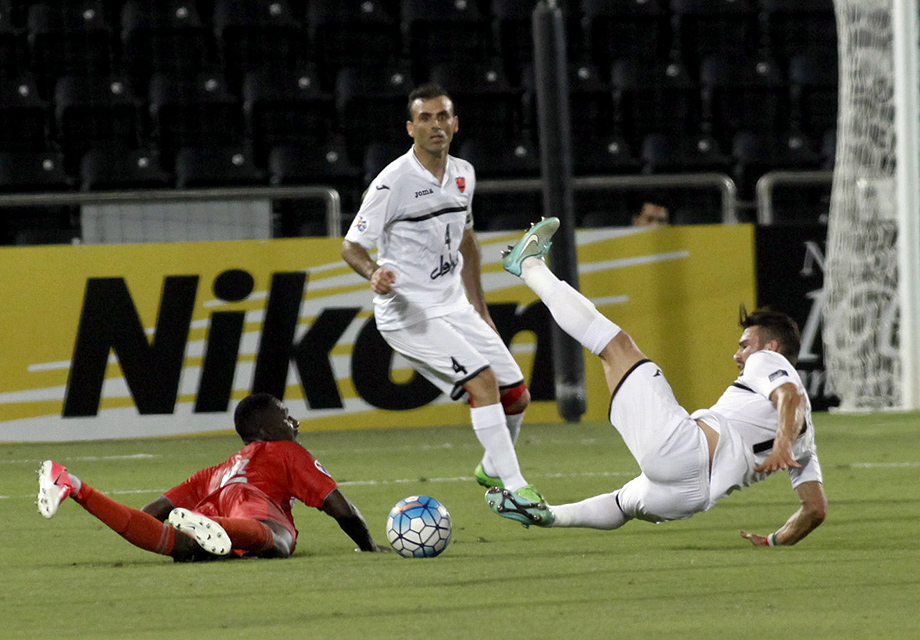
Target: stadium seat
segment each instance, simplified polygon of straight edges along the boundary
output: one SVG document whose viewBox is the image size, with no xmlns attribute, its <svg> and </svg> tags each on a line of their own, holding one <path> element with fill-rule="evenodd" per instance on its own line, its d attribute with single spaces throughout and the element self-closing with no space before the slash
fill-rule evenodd
<svg viewBox="0 0 920 640">
<path fill-rule="evenodd" d="M 145 189 L 172 187 L 171 177 L 160 166 L 158 154 L 154 151 L 147 149 L 96 148 L 86 152 L 80 162 L 80 190 L 87 191 Z"/>
<path fill-rule="evenodd" d="M 507 140 L 488 135 L 466 139 L 460 145 L 458 155 L 473 164 L 480 179 L 524 177 L 537 177 L 540 171 L 540 156 L 536 145 L 526 139 Z"/>
<path fill-rule="evenodd" d="M 175 180 L 177 188 L 227 187 L 232 186 L 256 186 L 265 184 L 265 177 L 256 167 L 250 153 L 242 146 L 223 147 L 207 146 L 205 147 L 183 147 L 177 152 L 175 160 Z"/>
<path fill-rule="evenodd" d="M 166 170 L 171 170 L 173 158 L 180 147 L 223 147 L 241 144 L 244 138 L 243 112 L 240 104 L 228 91 L 222 77 L 206 74 L 193 78 L 180 77 L 164 73 L 156 73 L 150 82 L 148 103 L 153 137 L 161 153 L 161 160 Z"/>
<path fill-rule="evenodd" d="M 307 24 L 310 40 L 325 84 L 333 82 L 337 73 L 344 68 L 378 69 L 395 63 L 401 55 L 401 45 L 399 25 L 391 10 L 383 0 L 311 0 L 307 5 Z"/>
<path fill-rule="evenodd" d="M 61 6 L 38 4 L 30 6 L 28 17 L 28 40 L 31 68 L 36 76 L 41 96 L 50 98 L 56 80 L 63 75 L 103 75 L 112 72 L 113 54 L 113 37 L 104 20 L 104 10 L 101 2 L 92 0 L 81 1 Z"/>
<path fill-rule="evenodd" d="M 742 56 L 753 55 L 758 52 L 756 13 L 748 0 L 671 0 L 672 24 L 672 54 L 681 59 L 691 68 L 696 68 L 705 57 L 714 55 L 727 56 Z"/>
<path fill-rule="evenodd" d="M 321 145 L 311 144 L 283 144 L 272 149 L 268 161 L 271 185 L 326 186 L 335 189 L 340 194 L 342 210 L 346 212 L 355 212 L 359 204 L 362 190 L 362 169 L 351 163 L 344 140 L 333 138 Z M 287 237 L 327 235 L 324 204 L 319 199 L 304 200 L 284 200 L 275 205 L 280 220 L 279 231 L 281 236 Z M 351 218 L 345 214 L 342 221 L 343 227 L 351 224 Z"/>
<path fill-rule="evenodd" d="M 493 137 L 467 139 L 462 142 L 456 155 L 473 163 L 479 181 L 509 178 L 530 178 L 539 176 L 540 158 L 536 145 L 525 139 L 509 141 Z M 539 217 L 542 205 L 539 191 L 529 192 L 485 193 L 480 191 L 475 194 L 474 216 L 476 220 L 477 228 L 485 230 L 500 230 L 523 229 Z"/>
<path fill-rule="evenodd" d="M 493 55 L 490 21 L 479 12 L 476 2 L 449 0 L 401 0 L 401 29 L 404 49 L 413 65 L 413 70 L 420 78 L 431 65 L 456 61 L 485 62 Z"/>
<path fill-rule="evenodd" d="M 788 114 L 788 86 L 779 67 L 767 58 L 711 56 L 703 61 L 700 73 L 704 126 L 724 145 L 729 145 L 736 132 L 746 129 L 757 129 L 769 134 L 776 134 L 787 126 Z"/>
<path fill-rule="evenodd" d="M 50 120 L 50 111 L 48 103 L 39 96 L 37 84 L 33 75 L 27 72 L 21 75 L 8 77 L 0 74 L 0 120 L 4 124 L 0 129 L 0 150 L 13 152 L 46 150 Z"/>
<path fill-rule="evenodd" d="M 321 144 L 329 137 L 336 125 L 334 96 L 321 88 L 318 73 L 313 65 L 296 69 L 280 68 L 247 72 L 243 81 L 243 107 L 249 137 L 252 141 L 257 165 L 264 166 L 271 149 L 284 142 Z"/>
<path fill-rule="evenodd" d="M 641 165 L 633 153 L 630 144 L 621 136 L 614 135 L 606 137 L 594 136 L 573 138 L 573 174 L 578 175 L 611 175 L 634 174 L 639 172 Z"/>
<path fill-rule="evenodd" d="M 611 86 L 614 114 L 615 130 L 636 145 L 640 144 L 644 137 L 652 133 L 699 132 L 702 121 L 701 101 L 699 84 L 683 64 L 675 60 L 644 61 L 633 58 L 622 58 L 615 61 L 611 70 Z"/>
<path fill-rule="evenodd" d="M 511 88 L 500 62 L 479 63 L 453 62 L 435 65 L 431 70 L 430 80 L 440 84 L 453 98 L 456 113 L 460 122 L 458 137 L 462 138 L 492 135 L 508 138 L 514 135 L 517 129 L 520 106 L 519 92 Z"/>
<path fill-rule="evenodd" d="M 838 94 L 839 85 L 836 52 L 829 52 L 795 55 L 789 65 L 790 118 L 792 126 L 811 136 L 820 136 L 837 126 Z"/>
<path fill-rule="evenodd" d="M 820 168 L 821 156 L 814 148 L 813 141 L 799 133 L 775 135 L 746 130 L 738 133 L 734 138 L 732 148 L 732 156 L 734 164 L 733 177 L 739 189 L 739 194 L 743 199 L 754 200 L 757 181 L 766 173 L 777 170 L 816 170 Z"/>
<path fill-rule="evenodd" d="M 71 243 L 80 237 L 79 224 L 79 207 L 67 205 L 4 207 L 0 223 L 0 243 L 22 245 Z M 0 152 L 0 193 L 29 193 L 44 194 L 71 190 L 73 184 L 64 170 L 63 158 L 60 153 L 52 151 L 36 152 Z"/>
<path fill-rule="evenodd" d="M 795 56 L 817 51 L 837 55 L 837 27 L 833 0 L 756 0 L 759 11 L 761 38 L 765 52 L 782 63 L 787 63 Z"/>
<path fill-rule="evenodd" d="M 615 126 L 612 97 L 610 89 L 595 65 L 589 62 L 573 62 L 568 65 L 567 72 L 571 134 L 574 139 L 586 137 L 605 137 L 613 133 Z M 533 66 L 529 66 L 524 73 L 521 126 L 524 131 L 537 131 L 539 127 L 536 80 Z"/>
<path fill-rule="evenodd" d="M 337 117 L 342 133 L 346 138 L 352 159 L 357 160 L 363 156 L 364 147 L 371 142 L 378 141 L 408 142 L 405 124 L 407 118 L 407 97 L 413 85 L 411 70 L 407 64 L 397 64 L 381 70 L 344 69 L 337 75 L 335 93 Z"/>
<path fill-rule="evenodd" d="M 72 182 L 64 169 L 63 156 L 57 151 L 43 151 L 41 152 L 0 152 L 0 192 L 67 191 L 72 187 Z"/>
<path fill-rule="evenodd" d="M 643 141 L 641 155 L 644 173 L 652 174 L 690 172 L 729 172 L 732 166 L 730 157 L 723 152 L 717 140 L 706 134 L 666 134 L 656 133 L 646 136 Z"/>
<path fill-rule="evenodd" d="M 369 144 L 365 150 L 363 160 L 363 183 L 366 187 L 387 165 L 400 156 L 406 153 L 410 145 L 411 141 L 407 140 L 405 143 L 391 142 L 377 142 Z"/>
<path fill-rule="evenodd" d="M 670 31 L 668 21 L 667 3 L 663 0 L 581 0 L 582 28 L 586 48 L 590 53 L 592 61 L 602 69 L 609 69 L 614 60 L 625 57 L 647 60 L 661 60 L 668 52 L 670 45 Z"/>
<path fill-rule="evenodd" d="M 218 51 L 231 91 L 239 92 L 244 74 L 249 71 L 265 69 L 287 70 L 303 65 L 308 56 L 305 33 L 300 24 L 294 20 L 288 3 L 280 0 L 217 0 L 213 15 L 213 27 Z"/>
<path fill-rule="evenodd" d="M 81 157 L 89 149 L 95 147 L 114 147 L 135 148 L 140 144 L 139 127 L 139 104 L 132 94 L 130 84 L 125 77 L 115 75 L 102 77 L 66 76 L 59 79 L 54 91 L 56 139 L 63 151 L 68 172 L 75 172 Z"/>
<path fill-rule="evenodd" d="M 121 31 L 122 59 L 140 89 L 146 85 L 152 75 L 159 72 L 187 76 L 194 76 L 202 72 L 216 70 L 215 47 L 212 37 L 204 25 L 192 0 L 166 0 L 154 3 L 141 0 L 128 0 L 121 11 Z"/>
<path fill-rule="evenodd" d="M 320 145 L 306 143 L 296 144 L 281 144 L 271 150 L 268 163 L 271 185 L 308 185 L 312 184 L 359 185 L 362 177 L 362 171 L 350 161 L 344 141 L 335 137 Z"/>
</svg>

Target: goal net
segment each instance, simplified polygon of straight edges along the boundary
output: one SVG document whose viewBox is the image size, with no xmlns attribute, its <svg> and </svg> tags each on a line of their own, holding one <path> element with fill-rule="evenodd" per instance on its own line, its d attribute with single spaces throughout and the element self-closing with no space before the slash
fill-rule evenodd
<svg viewBox="0 0 920 640">
<path fill-rule="evenodd" d="M 904 219 L 899 218 L 898 123 L 896 116 L 896 74 L 901 67 L 896 63 L 895 34 L 898 19 L 893 10 L 893 0 L 835 0 L 838 31 L 840 77 L 837 146 L 828 233 L 827 266 L 824 290 L 825 300 L 825 358 L 830 380 L 840 400 L 840 410 L 855 411 L 903 407 L 902 368 L 904 362 L 901 338 L 903 312 L 899 290 L 900 256 L 898 235 Z M 918 11 L 914 0 L 911 11 Z M 914 33 L 913 46 L 918 46 Z"/>
</svg>

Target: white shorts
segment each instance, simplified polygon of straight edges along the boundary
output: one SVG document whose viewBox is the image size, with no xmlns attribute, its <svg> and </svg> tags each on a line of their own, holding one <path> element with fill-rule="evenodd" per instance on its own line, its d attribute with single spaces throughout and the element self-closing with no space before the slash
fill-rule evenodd
<svg viewBox="0 0 920 640">
<path fill-rule="evenodd" d="M 466 309 L 443 316 L 422 321 L 404 328 L 380 331 L 381 335 L 391 348 L 405 357 L 413 368 L 454 400 L 460 399 L 466 393 L 462 386 L 487 368 L 492 368 L 500 389 L 512 388 L 524 382 L 522 371 L 499 335 L 471 306 Z"/>
<path fill-rule="evenodd" d="M 610 421 L 622 436 L 627 447 L 640 466 L 642 474 L 622 487 L 617 494 L 618 505 L 627 517 L 657 522 L 687 518 L 708 508 L 710 489 L 708 444 L 704 433 L 684 408 L 679 405 L 669 384 L 658 366 L 645 360 L 627 374 L 613 394 L 610 409 Z"/>
</svg>

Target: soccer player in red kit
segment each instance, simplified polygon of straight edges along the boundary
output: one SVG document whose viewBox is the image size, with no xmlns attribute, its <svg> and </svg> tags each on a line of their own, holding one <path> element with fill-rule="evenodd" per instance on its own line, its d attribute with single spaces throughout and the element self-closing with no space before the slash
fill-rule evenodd
<svg viewBox="0 0 920 640">
<path fill-rule="evenodd" d="M 230 555 L 250 557 L 288 557 L 294 552 L 297 536 L 291 510 L 295 498 L 330 515 L 362 551 L 381 551 L 387 549 L 374 542 L 361 513 L 338 489 L 336 483 L 319 462 L 297 441 L 298 425 L 281 402 L 269 394 L 254 394 L 242 400 L 234 412 L 235 427 L 246 446 L 221 464 L 199 471 L 140 510 L 125 506 L 103 495 L 53 461 L 45 461 L 39 471 L 38 509 L 43 516 L 50 519 L 66 497 L 71 496 L 83 507 L 135 546 L 182 561 L 190 561 Z"/>
</svg>

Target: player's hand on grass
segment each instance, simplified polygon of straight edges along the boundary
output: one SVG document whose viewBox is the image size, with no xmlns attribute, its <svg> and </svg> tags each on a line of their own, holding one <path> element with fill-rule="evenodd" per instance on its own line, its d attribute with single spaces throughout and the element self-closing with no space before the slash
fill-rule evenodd
<svg viewBox="0 0 920 640">
<path fill-rule="evenodd" d="M 740 533 L 742 537 L 748 540 L 755 546 L 769 546 L 767 536 L 763 536 L 758 534 L 752 533 L 747 532 L 742 530 Z"/>
</svg>

